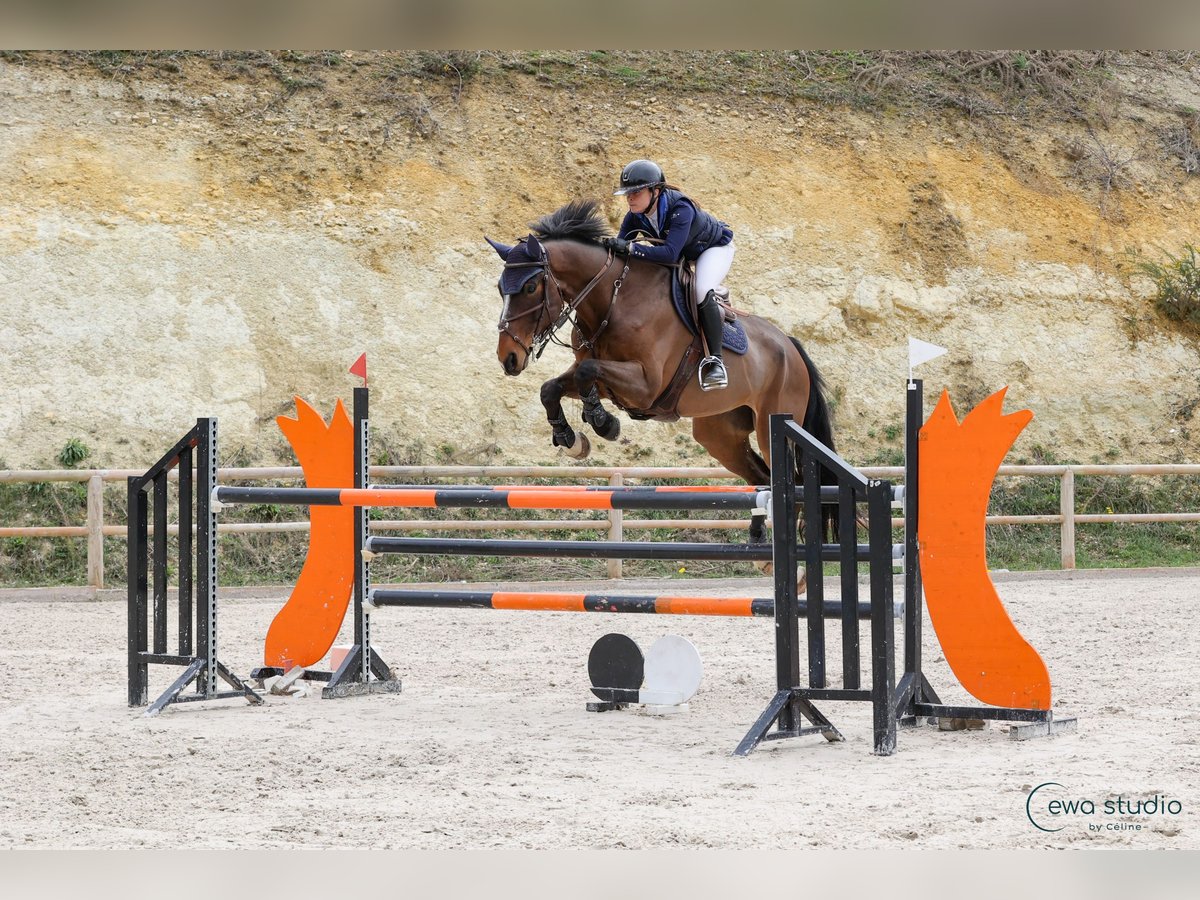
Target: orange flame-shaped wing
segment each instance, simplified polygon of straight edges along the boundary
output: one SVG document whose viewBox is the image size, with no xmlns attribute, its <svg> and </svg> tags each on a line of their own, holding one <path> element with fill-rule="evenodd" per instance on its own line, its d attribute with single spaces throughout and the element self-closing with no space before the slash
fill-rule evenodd
<svg viewBox="0 0 1200 900">
<path fill-rule="evenodd" d="M 308 554 L 292 594 L 271 623 L 265 642 L 264 665 L 288 669 L 294 665 L 313 666 L 325 656 L 336 637 L 347 608 L 353 585 L 353 507 L 313 506 L 309 508 L 311 526 Z M 277 417 L 276 422 L 290 443 L 305 474 L 306 485 L 311 488 L 349 488 L 353 486 L 353 426 L 340 399 L 328 426 L 313 407 L 296 397 L 297 418 Z"/>
<path fill-rule="evenodd" d="M 920 433 L 919 497 L 920 564 L 929 616 L 950 667 L 965 689 L 984 703 L 1017 708 L 1050 709 L 1051 687 L 1048 672 L 1040 656 L 1017 631 L 1002 604 L 987 571 L 985 517 L 992 484 L 1004 456 L 1033 415 L 1029 410 L 1002 415 L 1006 387 L 984 400 L 959 423 L 945 390 Z"/>
</svg>

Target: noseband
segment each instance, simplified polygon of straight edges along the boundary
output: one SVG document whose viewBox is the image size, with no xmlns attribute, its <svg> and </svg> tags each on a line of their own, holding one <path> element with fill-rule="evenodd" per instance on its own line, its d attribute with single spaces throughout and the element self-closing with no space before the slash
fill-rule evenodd
<svg viewBox="0 0 1200 900">
<path fill-rule="evenodd" d="M 581 291 L 570 301 L 550 264 L 548 253 L 543 245 L 539 260 L 511 263 L 505 262 L 505 269 L 538 268 L 544 273 L 545 285 L 541 304 L 514 316 L 509 316 L 509 305 L 513 295 L 505 295 L 498 331 L 509 336 L 528 356 L 538 359 L 549 342 L 571 349 L 570 345 L 557 337 L 557 333 L 569 320 L 578 329 L 577 310 L 611 266 L 614 259 L 614 252 L 609 248 L 603 266 Z M 522 341 L 509 329 L 510 323 L 534 314 L 539 315 L 535 322 L 530 347 Z M 552 316 L 550 309 L 550 284 L 557 292 L 560 312 L 548 326 L 542 327 L 543 320 L 549 321 Z M 623 271 L 615 281 L 609 311 L 614 303 L 628 271 L 627 261 Z M 608 313 L 590 339 L 581 343 L 587 349 L 592 349 L 600 333 L 608 323 Z"/>
</svg>

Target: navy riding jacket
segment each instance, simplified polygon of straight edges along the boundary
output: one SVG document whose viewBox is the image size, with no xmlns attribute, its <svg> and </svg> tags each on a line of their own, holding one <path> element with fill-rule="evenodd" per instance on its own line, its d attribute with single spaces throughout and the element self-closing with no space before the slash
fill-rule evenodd
<svg viewBox="0 0 1200 900">
<path fill-rule="evenodd" d="M 661 264 L 674 264 L 683 259 L 696 259 L 710 247 L 727 245 L 733 240 L 733 233 L 730 227 L 696 205 L 693 201 L 681 192 L 673 189 L 663 189 L 658 200 L 657 219 L 663 226 L 657 227 L 652 219 L 644 214 L 627 213 L 617 236 L 628 240 L 631 234 L 640 231 L 662 239 L 663 245 L 630 244 L 630 256 Z"/>
</svg>

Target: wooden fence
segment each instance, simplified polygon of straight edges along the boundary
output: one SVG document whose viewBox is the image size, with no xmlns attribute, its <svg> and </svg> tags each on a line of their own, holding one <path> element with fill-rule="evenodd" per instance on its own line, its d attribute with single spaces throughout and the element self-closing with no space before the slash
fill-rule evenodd
<svg viewBox="0 0 1200 900">
<path fill-rule="evenodd" d="M 1061 568 L 1075 569 L 1075 527 L 1083 523 L 1200 522 L 1200 512 L 1117 514 L 1078 514 L 1075 509 L 1075 477 L 1080 476 L 1200 476 L 1200 464 L 1150 465 L 1013 465 L 1000 467 L 999 476 L 1056 476 L 1060 481 L 1060 501 L 1058 514 L 1007 516 L 988 515 L 986 522 L 992 525 L 1058 525 L 1060 529 Z M 569 466 L 371 466 L 371 481 L 409 482 L 439 478 L 453 484 L 468 479 L 516 480 L 538 479 L 605 483 L 619 487 L 629 479 L 733 479 L 737 477 L 723 468 L 607 467 Z M 104 588 L 104 536 L 126 537 L 126 524 L 105 523 L 103 489 L 105 482 L 124 482 L 128 477 L 143 474 L 133 470 L 0 470 L 0 483 L 87 482 L 87 512 L 85 525 L 0 527 L 0 538 L 19 537 L 87 538 L 87 582 L 90 587 Z M 522 520 L 522 530 L 592 530 L 607 526 L 609 541 L 622 541 L 624 531 L 662 528 L 735 529 L 748 527 L 747 519 L 635 519 L 611 509 L 603 526 L 595 519 L 547 520 Z M 513 528 L 513 520 L 421 520 L 371 521 L 373 531 L 491 530 Z M 303 479 L 300 467 L 221 468 L 220 482 Z M 308 531 L 308 522 L 221 524 L 222 533 Z M 866 477 L 903 481 L 903 467 L 861 468 Z M 608 560 L 608 576 L 614 579 L 622 576 L 622 560 Z M 177 533 L 177 526 L 171 525 L 168 533 Z"/>
</svg>

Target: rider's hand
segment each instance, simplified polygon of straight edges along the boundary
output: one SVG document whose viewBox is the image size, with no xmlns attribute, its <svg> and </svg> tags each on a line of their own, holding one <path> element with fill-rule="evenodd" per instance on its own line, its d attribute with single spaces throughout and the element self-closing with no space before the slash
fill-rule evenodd
<svg viewBox="0 0 1200 900">
<path fill-rule="evenodd" d="M 618 237 L 606 237 L 601 240 L 601 244 L 618 255 L 624 255 L 628 254 L 629 248 L 629 241 Z"/>
</svg>

